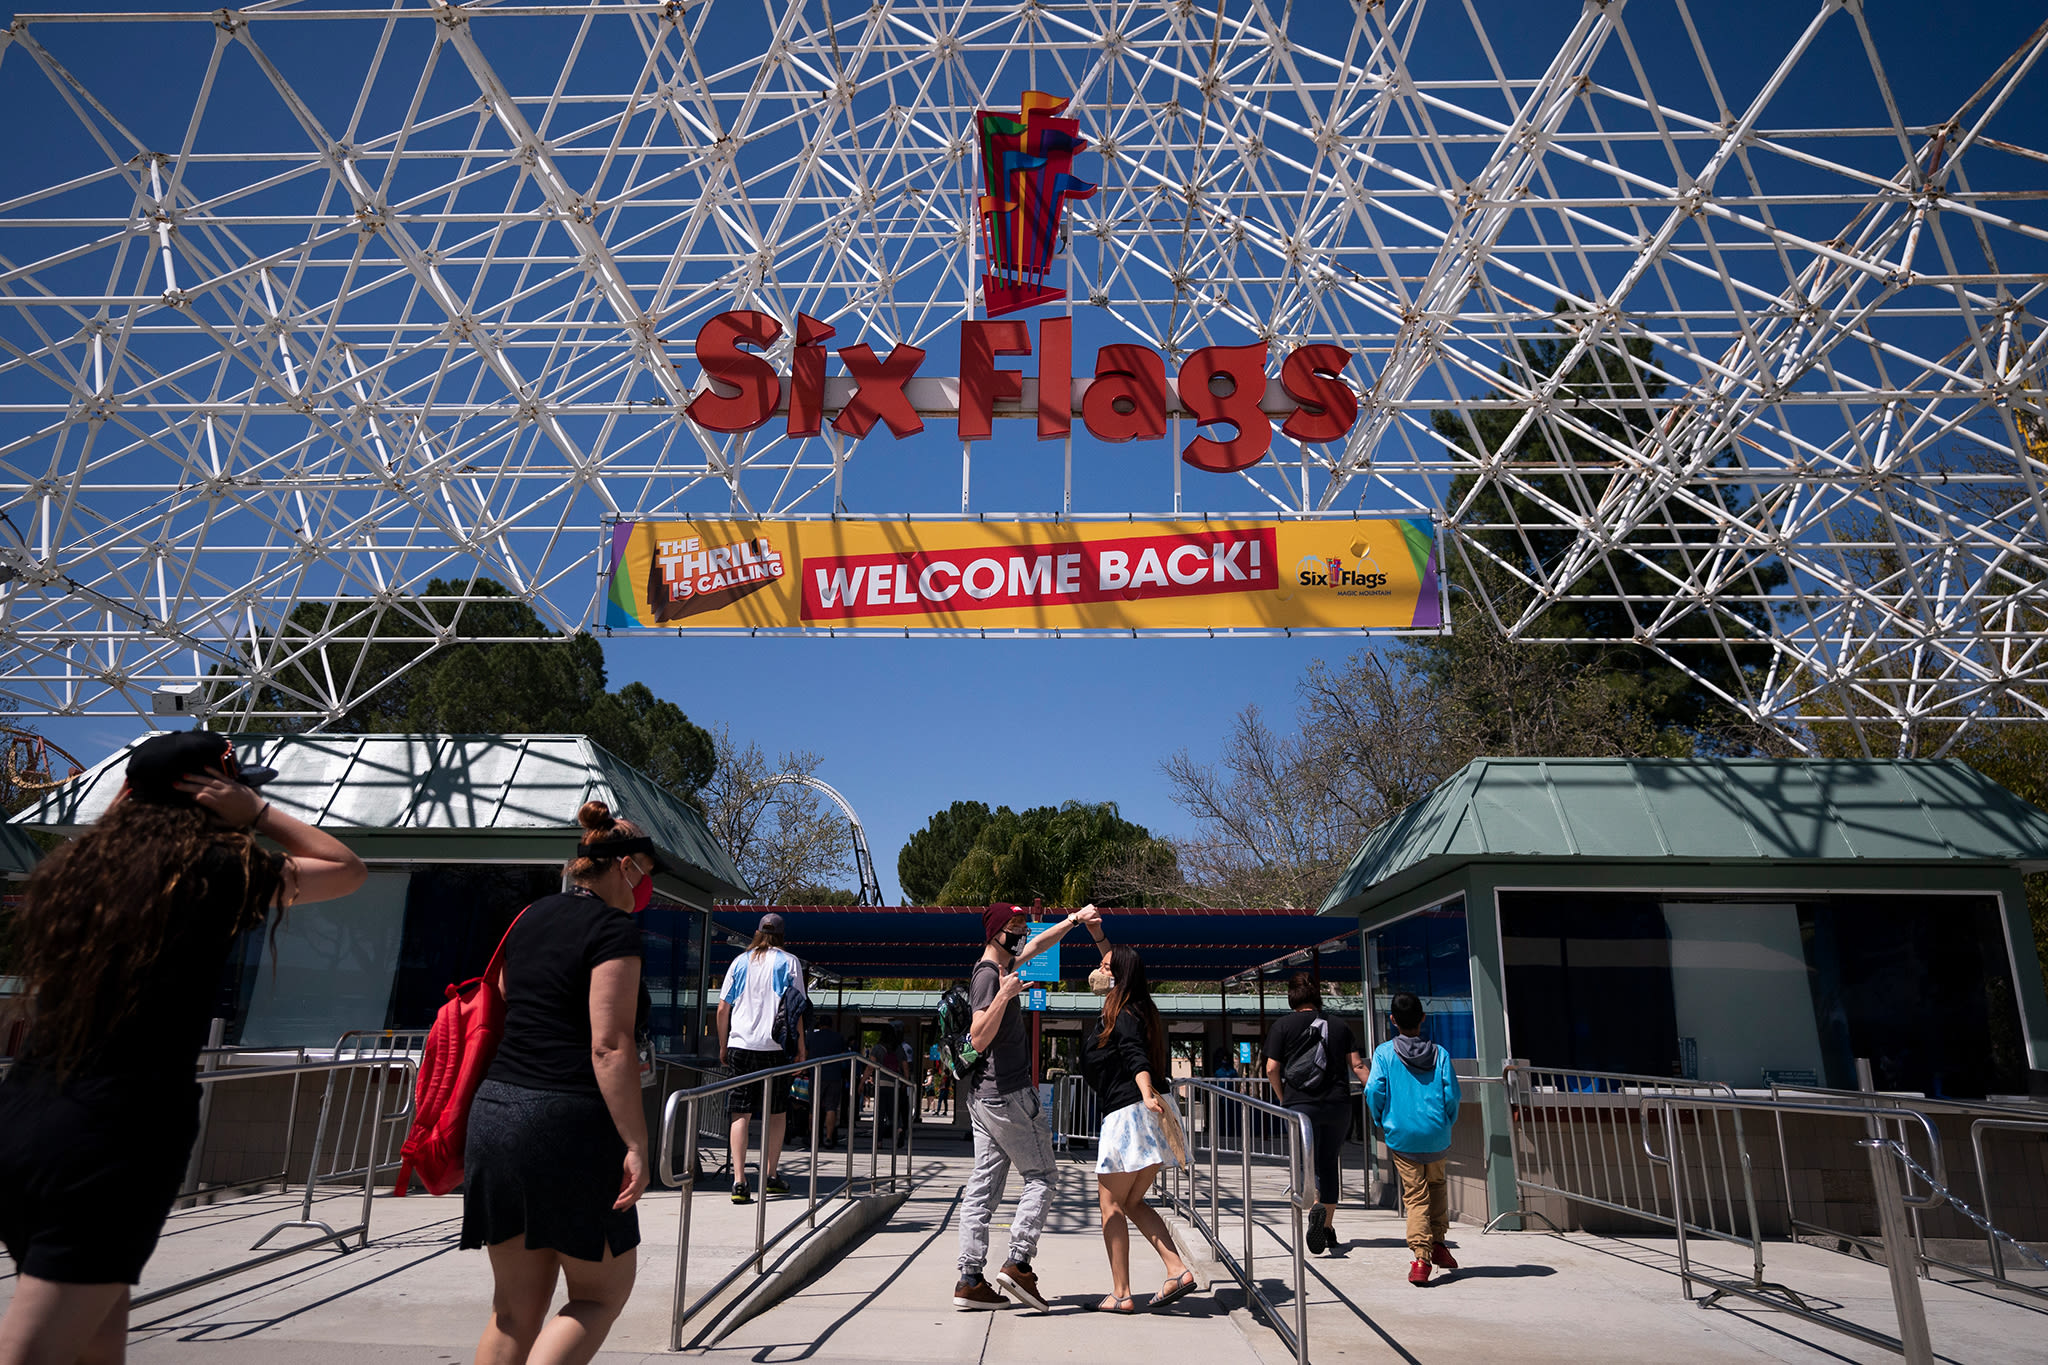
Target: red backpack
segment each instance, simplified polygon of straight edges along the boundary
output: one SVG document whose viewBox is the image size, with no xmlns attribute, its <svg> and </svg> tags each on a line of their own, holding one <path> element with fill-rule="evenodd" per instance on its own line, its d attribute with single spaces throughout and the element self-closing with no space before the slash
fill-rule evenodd
<svg viewBox="0 0 2048 1365">
<path fill-rule="evenodd" d="M 472 1102 L 493 1061 L 503 1029 L 505 1009 L 500 972 L 501 960 L 512 929 L 526 911 L 522 910 L 505 933 L 482 976 L 445 989 L 446 1003 L 440 1008 L 425 1041 L 417 1082 L 413 1122 L 401 1148 L 401 1165 L 393 1195 L 406 1196 L 411 1176 L 416 1175 L 430 1194 L 443 1195 L 463 1183 L 467 1123 Z"/>
</svg>

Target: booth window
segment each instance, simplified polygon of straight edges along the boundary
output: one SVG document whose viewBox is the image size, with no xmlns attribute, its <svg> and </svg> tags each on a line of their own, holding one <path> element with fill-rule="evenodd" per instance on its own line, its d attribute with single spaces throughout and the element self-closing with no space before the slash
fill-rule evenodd
<svg viewBox="0 0 2048 1365">
<path fill-rule="evenodd" d="M 427 864 L 414 867 L 406 898 L 404 932 L 395 974 L 390 981 L 384 1027 L 424 1031 L 445 1001 L 446 987 L 481 975 L 506 929 L 525 906 L 562 888 L 561 864 Z"/>
<path fill-rule="evenodd" d="M 275 951 L 266 952 L 247 981 L 250 996 L 240 1034 L 243 1046 L 332 1046 L 345 1031 L 383 1029 L 391 994 L 393 972 L 400 958 L 402 926 L 408 918 L 408 872 L 373 869 L 358 890 L 334 900 L 289 907 L 274 937 Z"/>
<path fill-rule="evenodd" d="M 644 951 L 644 979 L 650 995 L 650 1029 L 656 1049 L 665 1053 L 695 1053 L 701 1036 L 701 978 L 704 914 L 687 906 L 659 899 L 641 916 Z"/>
<path fill-rule="evenodd" d="M 1680 897 L 1633 893 L 1501 892 L 1500 902 L 1511 1051 L 1535 1065 L 1567 1070 L 1681 1077 L 1758 1089 L 1774 1082 L 1855 1089 L 1855 1059 L 1870 1058 L 1877 1087 L 1965 1099 L 2024 1090 L 2026 1062 L 1998 902 L 1991 896 L 1835 895 L 1788 898 Z"/>
<path fill-rule="evenodd" d="M 1373 983 L 1373 1027 L 1376 1039 L 1383 1041 L 1390 1027 L 1386 1021 L 1395 993 L 1413 991 L 1423 1002 L 1426 1015 L 1424 1035 L 1446 1049 L 1454 1059 L 1477 1058 L 1471 996 L 1469 951 L 1464 903 L 1461 898 L 1415 913 L 1366 935 L 1368 972 Z"/>
</svg>

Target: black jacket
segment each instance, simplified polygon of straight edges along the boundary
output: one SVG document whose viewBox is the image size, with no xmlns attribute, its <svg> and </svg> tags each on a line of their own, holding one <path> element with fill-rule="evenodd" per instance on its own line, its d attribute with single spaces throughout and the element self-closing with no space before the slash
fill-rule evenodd
<svg viewBox="0 0 2048 1365">
<path fill-rule="evenodd" d="M 1098 1097 L 1101 1115 L 1140 1102 L 1143 1097 L 1135 1078 L 1139 1071 L 1153 1071 L 1143 1026 L 1135 1008 L 1123 1008 L 1107 1043 L 1100 1042 L 1100 1021 L 1089 1022 L 1081 1056 L 1082 1074 Z M 1165 1092 L 1169 1078 L 1154 1073 L 1151 1079 L 1155 1093 Z"/>
</svg>

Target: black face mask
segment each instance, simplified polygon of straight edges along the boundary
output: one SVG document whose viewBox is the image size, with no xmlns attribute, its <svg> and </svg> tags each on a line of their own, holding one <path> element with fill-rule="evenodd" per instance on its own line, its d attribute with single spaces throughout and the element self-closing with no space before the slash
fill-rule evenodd
<svg viewBox="0 0 2048 1365">
<path fill-rule="evenodd" d="M 1005 932 L 998 940 L 1005 951 L 1013 955 L 1021 948 L 1025 941 L 1025 934 L 1021 932 Z"/>
</svg>

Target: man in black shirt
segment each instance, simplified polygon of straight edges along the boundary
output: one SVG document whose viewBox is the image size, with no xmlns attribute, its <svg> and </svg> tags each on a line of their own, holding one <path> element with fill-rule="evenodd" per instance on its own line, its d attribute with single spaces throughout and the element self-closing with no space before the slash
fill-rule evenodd
<svg viewBox="0 0 2048 1365">
<path fill-rule="evenodd" d="M 840 1110 L 844 1105 L 849 1067 L 844 1062 L 822 1069 L 813 1099 L 821 1118 L 821 1145 L 835 1146 Z M 848 1050 L 844 1037 L 817 1014 L 814 1006 L 807 1002 L 805 1008 L 805 1053 L 808 1058 L 816 1059 L 839 1056 Z"/>
<path fill-rule="evenodd" d="M 1318 1205 L 1311 1209 L 1305 1239 L 1310 1252 L 1325 1252 L 1335 1247 L 1334 1210 L 1339 1200 L 1338 1156 L 1350 1126 L 1351 1100 L 1346 1064 L 1362 1085 L 1369 1072 L 1350 1028 L 1342 1019 L 1323 1014 L 1320 987 L 1307 973 L 1293 975 L 1287 986 L 1291 1013 L 1274 1024 L 1265 1041 L 1265 1073 L 1279 1102 L 1309 1118 L 1313 1134 Z M 1320 1066 L 1307 1061 L 1319 1049 Z M 1292 1071 L 1298 1084 L 1285 1080 Z"/>
</svg>

